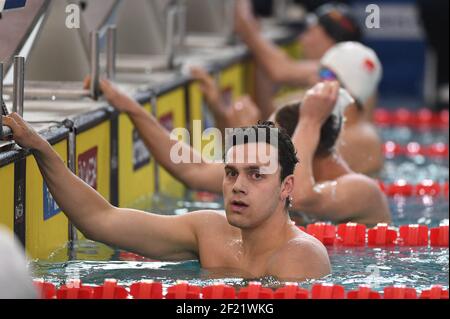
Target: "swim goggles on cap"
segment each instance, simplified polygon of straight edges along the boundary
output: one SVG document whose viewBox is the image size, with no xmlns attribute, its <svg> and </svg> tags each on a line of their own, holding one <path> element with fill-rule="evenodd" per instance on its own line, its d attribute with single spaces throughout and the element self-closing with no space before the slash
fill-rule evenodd
<svg viewBox="0 0 450 319">
<path fill-rule="evenodd" d="M 319 76 L 321 80 L 332 81 L 338 80 L 338 78 L 336 74 L 334 72 L 329 69 L 325 67 L 322 67 L 319 72 Z"/>
</svg>

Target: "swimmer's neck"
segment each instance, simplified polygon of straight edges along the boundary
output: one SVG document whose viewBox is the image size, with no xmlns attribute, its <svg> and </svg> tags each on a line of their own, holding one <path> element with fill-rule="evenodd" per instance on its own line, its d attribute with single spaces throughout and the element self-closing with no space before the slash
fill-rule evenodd
<svg viewBox="0 0 450 319">
<path fill-rule="evenodd" d="M 360 122 L 364 119 L 364 112 L 363 112 L 358 108 L 356 104 L 351 104 L 347 109 L 345 113 L 345 125 L 347 126 L 356 124 Z"/>
<path fill-rule="evenodd" d="M 293 229 L 295 226 L 291 220 L 289 214 L 284 209 L 280 209 L 259 226 L 252 229 L 241 229 L 242 247 L 242 252 L 245 259 L 249 258 L 249 259 L 269 254 L 277 250 L 295 235 Z"/>
<path fill-rule="evenodd" d="M 315 178 L 317 183 L 335 180 L 344 175 L 353 173 L 343 158 L 337 153 L 333 152 L 327 156 L 315 156 L 313 163 L 313 169 Z"/>
</svg>

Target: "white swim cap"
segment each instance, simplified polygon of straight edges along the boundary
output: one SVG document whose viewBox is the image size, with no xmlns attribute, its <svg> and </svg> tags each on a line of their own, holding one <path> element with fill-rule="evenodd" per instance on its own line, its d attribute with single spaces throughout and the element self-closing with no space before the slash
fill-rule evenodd
<svg viewBox="0 0 450 319">
<path fill-rule="evenodd" d="M 339 119 L 345 116 L 346 109 L 351 105 L 355 103 L 355 100 L 351 95 L 346 89 L 340 88 L 339 90 L 339 94 L 332 112 L 332 115 L 336 116 Z M 323 88 L 325 85 L 325 83 L 320 83 L 310 90 L 311 91 L 317 88 Z"/>
<path fill-rule="evenodd" d="M 355 101 L 352 96 L 351 96 L 347 90 L 341 88 L 339 92 L 339 96 L 333 111 L 332 114 L 339 118 L 344 116 L 346 109 L 351 105 L 355 103 Z"/>
<path fill-rule="evenodd" d="M 329 50 L 321 60 L 321 65 L 335 73 L 338 79 L 341 83 L 359 103 L 363 105 L 375 94 L 382 77 L 383 72 L 381 63 L 376 53 L 371 49 L 358 42 L 344 42 L 336 45 Z"/>
</svg>

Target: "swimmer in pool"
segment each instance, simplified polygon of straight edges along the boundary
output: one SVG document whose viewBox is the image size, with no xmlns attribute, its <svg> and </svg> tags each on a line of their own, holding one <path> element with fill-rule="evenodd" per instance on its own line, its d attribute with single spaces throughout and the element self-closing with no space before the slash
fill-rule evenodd
<svg viewBox="0 0 450 319">
<path fill-rule="evenodd" d="M 355 102 L 345 110 L 345 119 L 341 135 L 336 145 L 339 153 L 346 161 L 353 171 L 371 176 L 377 175 L 384 165 L 384 155 L 382 151 L 383 144 L 376 128 L 372 121 L 372 110 L 366 107 L 375 94 L 382 77 L 382 66 L 376 53 L 371 49 L 357 42 L 344 42 L 338 44 L 328 51 L 322 59 L 321 64 L 320 76 L 322 81 L 337 81 L 351 94 Z"/>
<path fill-rule="evenodd" d="M 337 149 L 353 171 L 369 175 L 376 175 L 381 169 L 384 163 L 384 156 L 382 152 L 382 142 L 374 125 L 366 119 L 363 105 L 367 103 L 376 90 L 381 79 L 382 66 L 375 52 L 371 49 L 357 42 L 343 42 L 335 46 L 327 52 L 321 61 L 320 77 L 322 81 L 339 81 L 342 87 L 346 88 L 355 99 L 354 103 L 345 110 L 345 119 L 341 136 L 337 144 Z M 192 68 L 192 75 L 199 81 L 206 101 L 212 111 L 216 121 L 220 126 L 233 127 L 240 123 L 248 123 L 256 118 L 251 114 L 258 114 L 254 109 L 258 107 L 249 100 L 241 112 L 237 115 L 231 107 L 223 107 L 220 97 L 220 91 L 213 78 L 200 68 Z M 239 116 L 222 116 L 215 110 L 223 110 Z M 279 110 L 274 110 L 275 115 Z"/>
<path fill-rule="evenodd" d="M 347 222 L 355 222 L 372 226 L 378 223 L 391 223 L 391 216 L 387 200 L 376 182 L 370 178 L 354 172 L 336 150 L 336 142 L 339 138 L 343 123 L 343 116 L 344 110 L 334 110 L 330 107 L 335 105 L 339 86 L 338 82 L 325 82 L 317 85 L 307 92 L 303 102 L 290 105 L 280 109 L 276 115 L 276 121 L 279 126 L 284 128 L 292 139 L 301 161 L 295 172 L 296 185 L 293 192 L 294 203 L 292 207 L 316 220 Z"/>
<path fill-rule="evenodd" d="M 162 216 L 129 209 L 120 209 L 112 206 L 97 192 L 72 173 L 46 140 L 39 135 L 16 113 L 4 118 L 3 123 L 12 129 L 14 140 L 21 146 L 32 151 L 48 187 L 57 203 L 71 221 L 87 238 L 161 261 L 178 261 L 198 259 L 204 269 L 235 269 L 251 278 L 273 276 L 281 280 L 299 281 L 324 277 L 332 271 L 326 248 L 316 239 L 298 229 L 289 217 L 288 210 L 294 185 L 294 170 L 298 162 L 292 141 L 284 132 L 268 124 L 237 131 L 225 157 L 225 164 L 222 168 L 222 184 L 226 213 L 211 211 L 201 211 L 179 216 Z M 257 150 L 263 150 L 270 155 L 270 163 L 262 159 Z M 257 139 L 245 138 L 245 134 L 255 132 Z"/>
<path fill-rule="evenodd" d="M 311 188 L 304 194 L 298 194 L 300 199 L 294 198 L 294 205 L 291 211 L 300 211 L 316 219 L 331 221 L 337 223 L 350 221 L 367 223 L 369 225 L 390 221 L 389 210 L 386 203 L 387 201 L 375 182 L 363 176 L 353 174 L 344 160 L 333 149 L 340 132 L 340 128 L 335 128 L 329 121 L 325 124 L 323 134 L 315 133 L 317 136 L 305 138 L 305 139 L 320 138 L 320 145 L 327 145 L 326 156 L 320 151 L 318 156 L 313 156 L 312 163 L 314 170 L 308 180 L 297 179 L 295 184 L 302 189 Z M 207 191 L 215 193 L 222 193 L 222 181 L 224 177 L 224 168 L 222 163 L 209 163 L 202 158 L 201 154 L 187 144 L 180 143 L 178 148 L 183 148 L 183 154 L 188 154 L 193 159 L 192 163 L 183 163 L 175 164 L 170 157 L 171 149 L 179 142 L 171 140 L 169 132 L 150 114 L 134 100 L 119 90 L 110 82 L 106 80 L 101 80 L 101 89 L 107 101 L 119 111 L 126 113 L 136 128 L 148 149 L 159 164 L 190 189 Z M 282 110 L 282 114 L 277 118 L 279 127 L 285 128 L 292 135 L 298 121 L 298 115 L 293 115 L 286 121 L 285 116 L 287 108 Z M 316 187 L 325 189 L 321 194 L 321 202 L 326 200 L 330 204 L 322 207 L 319 202 L 315 207 L 311 205 L 304 205 L 303 201 L 308 202 L 307 194 L 317 198 L 315 194 Z M 333 94 L 337 94 L 335 90 L 338 82 L 327 82 L 324 87 L 334 87 Z M 311 108 L 310 104 L 306 99 L 301 107 Z M 325 107 L 329 107 L 330 100 L 321 100 Z M 327 192 L 327 186 L 332 185 L 335 192 Z M 304 170 L 306 166 L 298 165 L 296 171 Z M 316 93 L 320 96 L 329 91 Z M 317 181 L 311 186 L 311 180 Z M 331 212 L 329 206 L 335 207 Z M 372 200 L 366 200 L 368 195 Z M 340 179 L 345 175 L 351 176 Z M 306 154 L 307 158 L 312 154 Z M 335 102 L 337 97 L 333 96 Z"/>
<path fill-rule="evenodd" d="M 360 41 L 362 33 L 356 19 L 351 12 L 351 8 L 343 4 L 326 4 L 320 7 L 312 14 L 308 15 L 307 22 L 307 27 L 300 37 L 300 42 L 304 59 L 300 61 L 290 58 L 285 52 L 262 36 L 259 23 L 253 13 L 250 1 L 246 0 L 241 0 L 236 2 L 235 23 L 235 31 L 252 53 L 256 60 L 258 68 L 262 69 L 261 75 L 256 78 L 266 77 L 275 84 L 282 84 L 297 87 L 310 87 L 319 82 L 320 58 L 337 43 L 349 41 Z M 273 111 L 273 95 L 267 95 L 267 91 L 272 94 L 270 86 L 265 85 L 257 92 L 265 95 L 256 101 L 265 118 L 269 118 Z"/>
<path fill-rule="evenodd" d="M 242 0 L 236 4 L 236 31 L 247 45 L 269 78 L 275 83 L 296 86 L 311 86 L 318 82 L 330 79 L 337 80 L 350 92 L 357 102 L 354 106 L 347 109 L 346 120 L 341 138 L 337 145 L 339 151 L 352 169 L 356 172 L 372 176 L 377 175 L 384 165 L 384 159 L 382 151 L 382 142 L 372 122 L 378 86 L 382 76 L 382 66 L 374 51 L 357 42 L 361 37 L 361 32 L 349 8 L 344 5 L 324 5 L 309 19 L 307 31 L 301 37 L 302 47 L 305 51 L 305 61 L 297 61 L 290 58 L 279 48 L 268 41 L 260 34 L 256 19 L 247 0 Z M 260 109 L 264 120 L 277 110 L 270 96 L 266 96 L 262 99 L 257 99 L 256 103 Z M 265 87 L 262 91 L 269 92 L 270 88 Z"/>
</svg>

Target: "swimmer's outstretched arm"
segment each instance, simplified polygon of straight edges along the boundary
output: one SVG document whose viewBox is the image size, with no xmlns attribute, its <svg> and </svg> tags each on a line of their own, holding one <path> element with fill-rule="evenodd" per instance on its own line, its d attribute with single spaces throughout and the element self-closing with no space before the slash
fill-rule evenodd
<svg viewBox="0 0 450 319">
<path fill-rule="evenodd" d="M 251 6 L 247 0 L 239 0 L 236 5 L 235 24 L 235 29 L 257 60 L 265 70 L 273 82 L 281 84 L 296 85 L 304 86 L 311 85 L 318 82 L 319 64 L 317 61 L 309 61 L 297 62 L 292 59 L 278 47 L 266 40 L 260 32 L 257 22 L 251 11 Z"/>
<path fill-rule="evenodd" d="M 177 144 L 178 149 L 182 148 L 184 154 L 190 154 L 191 163 L 174 163 L 170 156 L 172 148 L 179 142 L 171 140 L 169 132 L 159 123 L 157 119 L 150 114 L 133 99 L 127 95 L 119 91 L 113 84 L 106 80 L 101 80 L 100 88 L 109 103 L 119 111 L 126 113 L 138 131 L 146 146 L 158 163 L 162 166 L 175 177 L 191 189 L 206 191 L 222 194 L 222 185 L 224 174 L 224 165 L 205 162 L 201 155 L 189 145 L 184 143 Z"/>
<path fill-rule="evenodd" d="M 3 123 L 12 129 L 14 140 L 21 146 L 31 150 L 39 166 L 41 172 L 52 195 L 62 210 L 75 225 L 88 238 L 159 260 L 177 260 L 198 259 L 198 253 L 197 230 L 202 228 L 198 224 L 205 217 L 196 213 L 183 216 L 172 217 L 155 215 L 133 210 L 121 209 L 112 206 L 99 194 L 70 171 L 48 142 L 40 136 L 16 113 L 4 118 Z"/>
</svg>

